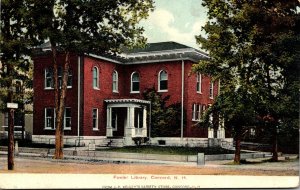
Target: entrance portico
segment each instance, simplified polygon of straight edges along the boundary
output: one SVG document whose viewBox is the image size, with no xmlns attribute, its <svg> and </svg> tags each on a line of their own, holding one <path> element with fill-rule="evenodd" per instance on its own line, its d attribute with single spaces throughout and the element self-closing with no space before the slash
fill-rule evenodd
<svg viewBox="0 0 300 190">
<path fill-rule="evenodd" d="M 109 137 L 124 137 L 124 141 L 125 145 L 133 145 L 132 137 L 147 137 L 147 105 L 150 105 L 150 101 L 148 101 L 137 99 L 110 99 L 105 101 L 107 105 L 106 111 L 107 115 L 106 136 Z"/>
</svg>

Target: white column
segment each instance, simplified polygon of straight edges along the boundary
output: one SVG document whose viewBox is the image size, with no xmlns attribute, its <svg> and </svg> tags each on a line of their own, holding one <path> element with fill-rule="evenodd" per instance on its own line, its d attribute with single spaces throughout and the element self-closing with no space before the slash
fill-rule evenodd
<svg viewBox="0 0 300 190">
<path fill-rule="evenodd" d="M 108 107 L 107 110 L 107 123 L 106 136 L 108 137 L 112 137 L 113 135 L 113 130 L 111 124 L 111 118 L 112 114 L 111 116 L 112 108 Z"/>
<path fill-rule="evenodd" d="M 128 124 L 127 127 L 125 129 L 125 136 L 128 137 L 133 137 L 135 133 L 134 122 L 134 107 L 128 107 L 127 112 L 127 118 L 128 122 L 127 120 Z"/>
<path fill-rule="evenodd" d="M 147 111 L 146 107 L 147 106 L 143 107 L 143 126 L 142 133 L 143 137 L 147 137 Z"/>
<path fill-rule="evenodd" d="M 214 129 L 210 127 L 208 127 L 208 138 L 214 138 Z"/>
</svg>

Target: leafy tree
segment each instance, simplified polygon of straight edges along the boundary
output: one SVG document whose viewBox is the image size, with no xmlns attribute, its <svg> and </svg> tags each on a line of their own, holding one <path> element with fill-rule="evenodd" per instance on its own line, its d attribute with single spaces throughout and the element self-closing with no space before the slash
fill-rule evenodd
<svg viewBox="0 0 300 190">
<path fill-rule="evenodd" d="M 72 53 L 81 54 L 86 53 L 105 54 L 109 54 L 118 52 L 122 46 L 131 46 L 144 44 L 146 39 L 142 36 L 143 28 L 136 26 L 140 20 L 147 17 L 149 11 L 153 9 L 153 0 L 89 0 L 85 1 L 75 0 L 29 0 L 32 4 L 32 15 L 34 19 L 33 26 L 38 33 L 40 39 L 47 39 L 50 41 L 53 58 L 54 85 L 55 95 L 56 121 L 56 141 L 55 158 L 59 159 L 63 158 L 63 116 L 65 104 L 67 84 L 67 78 L 70 61 L 70 56 Z M 56 59 L 59 52 L 65 55 L 65 61 L 63 66 L 62 85 L 61 89 L 58 88 L 58 68 Z"/>
<path fill-rule="evenodd" d="M 286 105 L 299 102 L 295 98 L 295 93 L 299 90 L 299 86 L 289 87 L 288 83 L 292 83 L 296 85 L 299 79 L 295 78 L 295 74 L 291 73 L 289 68 L 295 67 L 297 53 L 296 52 L 299 42 L 299 29 L 296 28 L 299 23 L 299 16 L 295 8 L 300 5 L 298 1 L 294 0 L 283 1 L 283 0 L 270 1 L 252 0 L 229 0 L 231 1 L 218 0 L 214 1 L 204 0 L 203 5 L 208 8 L 208 15 L 210 20 L 203 28 L 207 36 L 198 36 L 197 41 L 203 48 L 209 52 L 211 59 L 207 61 L 203 61 L 196 65 L 194 69 L 213 76 L 217 79 L 221 79 L 221 94 L 213 106 L 217 110 L 224 116 L 227 122 L 234 126 L 235 130 L 239 135 L 240 128 L 259 121 L 253 116 L 257 115 L 268 129 L 272 130 L 274 135 L 274 144 L 277 136 L 276 131 L 280 119 L 286 116 L 282 112 L 288 110 Z M 239 145 L 237 141 L 235 162 L 239 164 Z M 277 149 L 274 145 L 273 155 L 273 160 L 277 160 Z M 289 111 L 297 113 L 298 108 Z M 231 123 L 240 123 L 237 126 Z"/>
<path fill-rule="evenodd" d="M 162 95 L 157 92 L 154 87 L 152 88 L 146 89 L 143 93 L 144 99 L 150 101 L 151 101 L 151 113 L 147 113 L 152 115 L 151 116 L 151 136 L 154 137 L 173 137 L 180 136 L 181 110 L 181 104 L 179 103 L 175 103 L 168 106 L 167 105 L 167 101 L 169 100 L 170 96 L 162 97 Z"/>
<path fill-rule="evenodd" d="M 32 65 L 30 59 L 31 52 L 30 48 L 36 44 L 37 42 L 30 27 L 29 27 L 32 21 L 29 15 L 29 9 L 28 5 L 25 1 L 9 0 L 3 0 L 1 3 L 1 16 L 0 23 L 1 21 L 0 50 L 1 55 L 0 68 L 0 82 L 1 88 L 0 92 L 1 112 L 8 112 L 6 105 L 7 102 L 16 102 L 19 106 L 18 112 L 24 115 L 24 105 L 31 102 L 31 94 L 25 94 L 25 88 L 30 88 L 32 79 L 30 73 Z M 14 143 L 13 114 L 11 109 L 8 116 L 9 124 L 9 136 L 8 159 L 8 170 L 14 170 L 13 153 Z M 26 95 L 27 99 L 23 98 Z"/>
</svg>

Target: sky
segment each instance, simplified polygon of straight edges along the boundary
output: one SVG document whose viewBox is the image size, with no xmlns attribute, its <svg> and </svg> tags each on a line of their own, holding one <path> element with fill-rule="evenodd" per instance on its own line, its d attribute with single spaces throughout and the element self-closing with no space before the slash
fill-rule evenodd
<svg viewBox="0 0 300 190">
<path fill-rule="evenodd" d="M 151 12 L 148 18 L 140 23 L 145 29 L 144 36 L 148 38 L 148 43 L 160 42 L 169 41 L 173 41 L 195 48 L 199 49 L 199 47 L 196 43 L 195 36 L 201 34 L 205 34 L 201 31 L 201 27 L 204 26 L 207 21 L 206 9 L 201 5 L 202 0 L 155 0 L 155 11 Z"/>
</svg>

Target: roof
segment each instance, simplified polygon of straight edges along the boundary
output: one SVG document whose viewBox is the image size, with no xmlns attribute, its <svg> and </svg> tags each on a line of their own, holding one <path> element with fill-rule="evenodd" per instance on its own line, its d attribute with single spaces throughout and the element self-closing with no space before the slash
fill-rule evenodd
<svg viewBox="0 0 300 190">
<path fill-rule="evenodd" d="M 151 43 L 146 44 L 144 48 L 136 48 L 132 49 L 124 48 L 122 49 L 122 53 L 116 55 L 108 54 L 104 54 L 98 55 L 90 53 L 86 53 L 86 55 L 99 59 L 106 60 L 114 63 L 121 64 L 136 64 L 151 63 L 171 61 L 185 60 L 189 60 L 193 62 L 198 62 L 203 59 L 208 59 L 209 55 L 194 48 L 176 42 L 170 41 L 165 42 Z M 50 45 L 47 41 L 46 43 L 41 45 L 42 46 L 38 47 L 44 51 L 50 50 Z"/>
<path fill-rule="evenodd" d="M 134 53 L 149 52 L 162 51 L 178 49 L 186 49 L 191 47 L 175 42 L 171 41 L 167 41 L 169 42 L 150 43 L 146 44 L 145 47 L 141 48 L 135 48 L 130 50 L 128 49 L 124 49 L 124 53 L 130 53 L 128 54 Z"/>
</svg>

